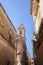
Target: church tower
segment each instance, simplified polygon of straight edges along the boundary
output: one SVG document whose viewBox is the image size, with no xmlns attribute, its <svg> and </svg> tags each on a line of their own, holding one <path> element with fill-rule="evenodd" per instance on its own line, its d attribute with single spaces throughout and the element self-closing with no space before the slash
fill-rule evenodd
<svg viewBox="0 0 43 65">
<path fill-rule="evenodd" d="M 18 29 L 18 34 L 20 37 L 25 39 L 25 29 L 23 24 L 20 24 L 19 28 Z"/>
<path fill-rule="evenodd" d="M 17 35 L 18 34 L 17 40 L 18 38 L 17 47 L 17 59 L 20 59 L 18 61 L 18 65 L 21 64 L 19 65 L 24 65 L 25 62 L 25 65 L 26 65 L 25 61 L 23 60 L 27 58 L 25 58 L 26 54 L 26 49 L 27 51 L 26 46 L 25 33 L 25 29 L 23 24 L 20 24 L 19 28 L 18 29 Z"/>
</svg>

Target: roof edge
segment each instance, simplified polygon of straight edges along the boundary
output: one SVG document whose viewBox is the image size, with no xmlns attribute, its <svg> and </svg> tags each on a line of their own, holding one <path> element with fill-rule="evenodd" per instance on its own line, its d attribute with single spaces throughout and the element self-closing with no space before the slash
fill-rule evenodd
<svg viewBox="0 0 43 65">
<path fill-rule="evenodd" d="M 4 12 L 11 24 L 16 32 L 17 32 L 13 24 L 12 23 L 5 10 L 1 3 L 0 4 L 0 5 Z"/>
</svg>

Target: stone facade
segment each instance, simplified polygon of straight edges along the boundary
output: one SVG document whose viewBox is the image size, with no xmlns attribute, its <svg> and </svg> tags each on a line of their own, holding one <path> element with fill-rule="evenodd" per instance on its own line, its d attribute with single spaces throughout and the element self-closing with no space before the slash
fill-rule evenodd
<svg viewBox="0 0 43 65">
<path fill-rule="evenodd" d="M 31 65 L 34 65 L 34 59 L 32 57 L 31 61 Z"/>
<path fill-rule="evenodd" d="M 33 3 L 33 8 L 32 13 L 34 21 L 35 31 L 33 35 L 33 53 L 35 64 L 36 65 L 43 65 L 43 0 L 33 0 L 35 1 L 31 1 L 37 5 L 34 5 Z M 34 11 L 34 6 L 36 9 Z M 31 4 L 31 6 L 32 6 L 32 5 Z M 36 12 L 35 13 L 35 11 L 36 11 Z M 36 14 L 38 15 L 35 15 Z"/>
<path fill-rule="evenodd" d="M 23 24 L 20 25 L 18 29 L 18 30 L 17 32 L 14 26 L 13 26 L 9 18 L 6 13 L 1 4 L 0 5 L 0 65 L 30 65 L 31 59 L 30 54 L 29 56 L 29 52 L 27 56 L 27 52 L 26 45 L 25 33 L 25 29 Z"/>
</svg>

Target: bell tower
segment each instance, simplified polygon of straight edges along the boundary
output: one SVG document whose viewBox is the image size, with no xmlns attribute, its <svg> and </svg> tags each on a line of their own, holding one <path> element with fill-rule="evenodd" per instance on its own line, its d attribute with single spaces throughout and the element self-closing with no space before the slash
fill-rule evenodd
<svg viewBox="0 0 43 65">
<path fill-rule="evenodd" d="M 21 37 L 25 38 L 25 29 L 23 24 L 20 24 L 19 28 L 18 29 L 18 35 Z"/>
<path fill-rule="evenodd" d="M 17 38 L 18 42 L 17 43 L 17 55 L 18 65 L 24 65 L 25 61 L 24 63 L 23 60 L 25 57 L 24 56 L 26 53 L 26 47 L 25 34 L 25 29 L 23 24 L 20 24 L 19 28 L 18 26 L 17 36 L 18 34 Z M 19 60 L 18 61 L 18 59 L 19 59 Z"/>
</svg>

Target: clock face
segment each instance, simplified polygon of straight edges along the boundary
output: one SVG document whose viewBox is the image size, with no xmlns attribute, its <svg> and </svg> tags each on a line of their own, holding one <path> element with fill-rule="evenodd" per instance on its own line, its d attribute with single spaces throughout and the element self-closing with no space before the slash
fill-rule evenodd
<svg viewBox="0 0 43 65">
<path fill-rule="evenodd" d="M 2 32 L 3 26 L 3 21 L 1 15 L 0 17 L 0 32 Z"/>
</svg>

